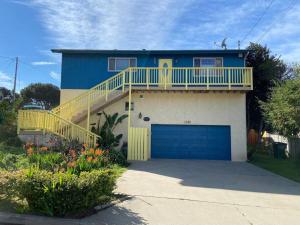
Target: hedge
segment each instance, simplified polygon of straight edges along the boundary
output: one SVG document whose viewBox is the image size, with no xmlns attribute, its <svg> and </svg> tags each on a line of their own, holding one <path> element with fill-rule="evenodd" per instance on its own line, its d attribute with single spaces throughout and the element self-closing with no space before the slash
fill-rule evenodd
<svg viewBox="0 0 300 225">
<path fill-rule="evenodd" d="M 59 172 L 55 173 L 42 170 L 27 170 L 19 171 L 15 176 L 3 175 L 2 173 L 1 177 L 2 193 L 7 191 L 7 195 L 15 195 L 21 199 L 26 199 L 30 211 L 51 216 L 64 216 L 82 212 L 98 204 L 104 197 L 111 196 L 116 182 L 116 177 L 112 170 L 107 169 L 105 170 L 95 170 L 88 172 L 83 172 L 79 175 Z M 8 188 L 11 190 L 8 192 Z"/>
</svg>

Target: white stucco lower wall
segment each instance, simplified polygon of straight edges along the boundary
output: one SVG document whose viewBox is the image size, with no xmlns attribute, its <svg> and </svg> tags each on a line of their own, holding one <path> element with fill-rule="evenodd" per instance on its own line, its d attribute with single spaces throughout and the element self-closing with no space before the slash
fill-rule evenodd
<svg viewBox="0 0 300 225">
<path fill-rule="evenodd" d="M 131 123 L 133 127 L 146 127 L 151 128 L 151 124 L 181 124 L 204 125 L 229 125 L 231 129 L 231 157 L 233 161 L 245 161 L 247 157 L 246 144 L 246 126 L 245 93 L 212 93 L 170 92 L 140 92 L 132 94 L 132 100 L 134 103 L 134 111 L 132 111 Z M 125 102 L 128 101 L 128 97 L 126 97 L 106 108 L 104 112 L 111 114 L 117 112 L 121 115 L 128 112 L 125 111 Z M 115 129 L 116 134 L 122 133 L 124 136 L 122 141 L 127 141 L 127 119 Z M 146 122 L 139 118 L 140 113 L 142 114 L 142 118 L 146 116 L 150 118 L 150 122 Z M 99 118 L 95 115 L 92 115 L 90 122 L 97 122 Z M 80 125 L 86 128 L 86 121 L 82 121 Z"/>
</svg>

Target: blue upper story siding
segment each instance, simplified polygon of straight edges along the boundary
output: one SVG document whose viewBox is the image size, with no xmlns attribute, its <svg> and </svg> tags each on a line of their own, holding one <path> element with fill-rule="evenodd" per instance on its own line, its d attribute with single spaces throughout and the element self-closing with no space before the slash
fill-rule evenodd
<svg viewBox="0 0 300 225">
<path fill-rule="evenodd" d="M 54 50 L 52 51 L 62 53 L 61 85 L 61 89 L 89 89 L 119 72 L 108 72 L 108 57 L 132 57 L 137 58 L 137 67 L 158 67 L 159 59 L 164 58 L 173 59 L 173 67 L 193 67 L 193 57 L 223 57 L 223 67 L 245 67 L 244 59 L 246 52 L 245 50 L 205 50 L 167 51 L 107 51 L 103 50 L 98 51 L 80 50 Z"/>
</svg>

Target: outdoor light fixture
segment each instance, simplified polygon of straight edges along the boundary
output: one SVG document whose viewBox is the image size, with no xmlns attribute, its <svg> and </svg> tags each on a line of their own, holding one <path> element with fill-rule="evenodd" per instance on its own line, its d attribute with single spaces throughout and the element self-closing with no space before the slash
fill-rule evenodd
<svg viewBox="0 0 300 225">
<path fill-rule="evenodd" d="M 140 112 L 138 116 L 140 120 L 141 118 L 142 120 L 142 113 Z"/>
</svg>

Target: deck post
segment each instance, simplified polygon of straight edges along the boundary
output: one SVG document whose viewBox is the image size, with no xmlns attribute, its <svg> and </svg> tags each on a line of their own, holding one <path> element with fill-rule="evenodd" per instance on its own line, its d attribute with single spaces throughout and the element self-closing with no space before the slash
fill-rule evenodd
<svg viewBox="0 0 300 225">
<path fill-rule="evenodd" d="M 90 91 L 88 94 L 88 100 L 87 105 L 88 103 L 87 114 L 87 128 L 85 129 L 89 130 L 90 122 Z"/>
<path fill-rule="evenodd" d="M 230 91 L 231 89 L 231 70 L 229 67 L 228 74 L 228 87 Z"/>
<path fill-rule="evenodd" d="M 206 72 L 206 77 L 207 91 L 209 88 L 209 70 L 207 67 Z"/>
<path fill-rule="evenodd" d="M 131 87 L 132 89 L 131 84 L 131 78 L 132 74 L 131 71 L 131 67 L 129 70 L 129 88 L 128 105 L 128 136 L 127 134 L 128 142 L 127 140 L 128 146 L 128 151 L 127 158 L 128 160 L 131 159 L 131 154 L 132 148 L 131 150 L 132 145 L 131 140 L 131 128 L 130 130 L 131 122 L 131 101 L 132 95 L 131 90 L 132 92 Z"/>
<path fill-rule="evenodd" d="M 130 124 L 131 108 L 131 101 L 132 95 L 131 97 L 132 82 L 131 84 L 132 78 L 132 71 L 130 67 L 129 74 L 129 94 L 128 105 L 129 103 L 128 108 L 128 129 L 129 129 L 131 124 Z"/>
<path fill-rule="evenodd" d="M 108 83 L 106 80 L 105 87 L 105 98 L 107 102 L 108 99 Z"/>
<path fill-rule="evenodd" d="M 122 83 L 122 92 L 126 91 L 125 90 L 125 73 L 123 70 Z"/>
<path fill-rule="evenodd" d="M 146 71 L 146 81 L 147 89 L 149 89 L 149 68 L 147 68 Z"/>
<path fill-rule="evenodd" d="M 185 69 L 185 88 L 187 91 L 188 87 L 188 71 L 189 70 Z"/>
</svg>

